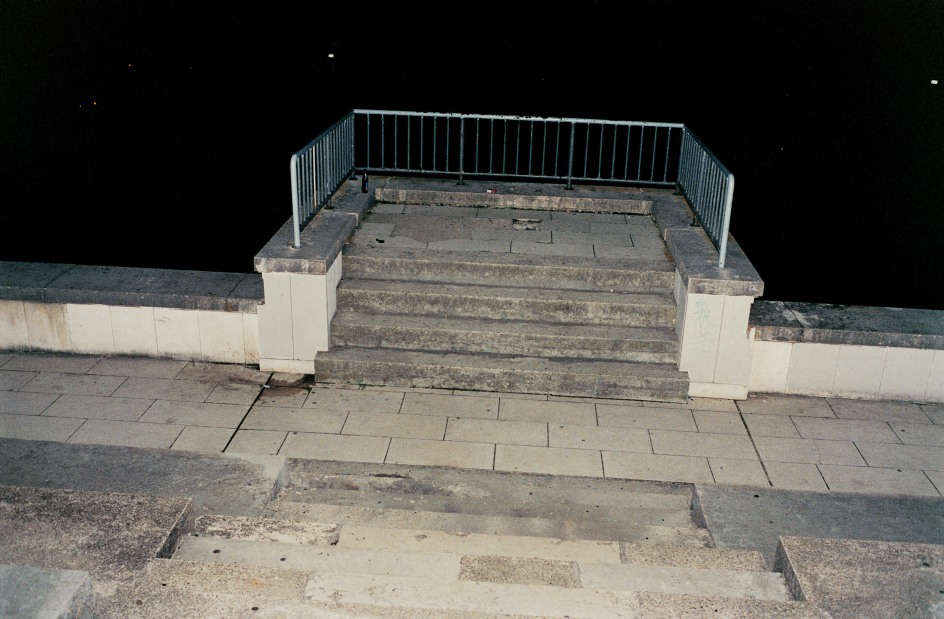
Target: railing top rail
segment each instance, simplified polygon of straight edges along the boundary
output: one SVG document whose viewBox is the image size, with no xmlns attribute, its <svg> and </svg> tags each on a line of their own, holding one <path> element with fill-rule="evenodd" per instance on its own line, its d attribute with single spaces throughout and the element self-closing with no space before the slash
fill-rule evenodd
<svg viewBox="0 0 944 619">
<path fill-rule="evenodd" d="M 590 124 L 623 125 L 661 127 L 683 128 L 685 124 L 677 123 L 634 121 L 626 121 L 594 119 L 563 117 L 547 117 L 504 115 L 476 114 L 448 113 L 403 111 L 368 109 L 354 109 L 353 114 L 372 114 L 392 116 L 412 116 L 446 118 L 469 118 L 491 120 L 503 120 L 549 122 L 556 122 Z"/>
<path fill-rule="evenodd" d="M 303 147 L 297 150 L 295 154 L 293 154 L 293 158 L 297 155 L 311 148 L 316 143 L 327 135 L 354 114 L 354 110 L 346 114 L 319 134 Z"/>
<path fill-rule="evenodd" d="M 732 174 L 721 161 L 705 144 L 705 143 L 686 126 L 684 130 L 707 154 L 715 163 L 723 174 L 728 175 L 732 175 Z"/>
</svg>

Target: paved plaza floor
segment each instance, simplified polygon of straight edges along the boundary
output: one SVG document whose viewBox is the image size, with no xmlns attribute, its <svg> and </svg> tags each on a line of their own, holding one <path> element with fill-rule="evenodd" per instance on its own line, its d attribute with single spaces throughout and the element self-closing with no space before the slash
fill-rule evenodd
<svg viewBox="0 0 944 619">
<path fill-rule="evenodd" d="M 145 358 L 89 356 L 0 352 L 0 437 L 211 452 L 274 454 L 295 458 L 437 466 L 583 476 L 744 485 L 802 490 L 940 496 L 944 490 L 944 405 L 754 394 L 746 401 L 697 399 L 681 404 L 406 388 L 341 386 L 304 382 L 300 376 L 271 374 L 243 366 Z"/>
</svg>

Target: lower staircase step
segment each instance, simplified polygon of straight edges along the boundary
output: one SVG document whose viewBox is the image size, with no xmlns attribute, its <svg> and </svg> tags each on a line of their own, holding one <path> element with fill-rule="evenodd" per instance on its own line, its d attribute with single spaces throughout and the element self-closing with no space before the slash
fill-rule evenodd
<svg viewBox="0 0 944 619">
<path fill-rule="evenodd" d="M 471 355 L 376 349 L 345 348 L 318 354 L 315 360 L 315 379 L 321 382 L 476 390 L 498 392 L 535 393 L 565 396 L 687 402 L 688 376 L 671 365 L 617 362 L 544 359 L 531 357 L 510 357 L 494 355 Z"/>
<path fill-rule="evenodd" d="M 339 311 L 332 323 L 332 345 L 344 347 L 387 348 L 428 351 L 503 354 L 553 358 L 572 358 L 663 363 L 674 363 L 678 356 L 678 341 L 673 329 L 564 324 L 546 324 L 524 321 L 401 315 L 392 319 L 390 315 Z"/>
</svg>

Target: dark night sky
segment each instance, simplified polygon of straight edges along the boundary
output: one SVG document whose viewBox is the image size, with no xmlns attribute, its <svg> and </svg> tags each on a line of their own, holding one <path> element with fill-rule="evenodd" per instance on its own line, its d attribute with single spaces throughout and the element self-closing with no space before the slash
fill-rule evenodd
<svg viewBox="0 0 944 619">
<path fill-rule="evenodd" d="M 944 193 L 944 82 L 944 37 L 944 1 L 681 1 L 548 3 L 395 1 L 328 6 L 324 3 L 199 2 L 2 0 L 0 8 L 0 259 L 250 271 L 254 254 L 290 214 L 288 158 L 338 116 L 355 107 L 686 122 L 738 177 L 731 229 L 767 282 L 767 299 L 944 308 L 944 243 L 940 242 Z"/>
</svg>

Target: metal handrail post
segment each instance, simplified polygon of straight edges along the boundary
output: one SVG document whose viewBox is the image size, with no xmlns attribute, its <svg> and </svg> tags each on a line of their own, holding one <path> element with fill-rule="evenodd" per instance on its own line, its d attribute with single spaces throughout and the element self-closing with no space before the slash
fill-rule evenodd
<svg viewBox="0 0 944 619">
<path fill-rule="evenodd" d="M 565 188 L 569 190 L 573 189 L 572 184 L 573 160 L 575 137 L 575 123 L 571 121 L 571 132 L 568 159 L 568 171 L 566 187 Z"/>
<path fill-rule="evenodd" d="M 729 174 L 728 178 L 722 229 L 725 232 L 720 240 L 719 251 L 719 261 L 718 268 L 724 268 L 725 264 L 727 244 L 727 232 L 729 229 L 733 201 L 735 178 L 733 174 Z"/>
<path fill-rule="evenodd" d="M 298 183 L 297 164 L 298 154 L 293 154 L 291 158 L 290 165 L 292 196 L 294 242 L 293 246 L 297 249 L 301 247 L 300 236 L 300 223 L 298 197 Z"/>
<path fill-rule="evenodd" d="M 460 127 L 459 159 L 459 179 L 457 185 L 464 185 L 463 177 L 464 167 L 464 117 L 459 117 Z"/>
</svg>

